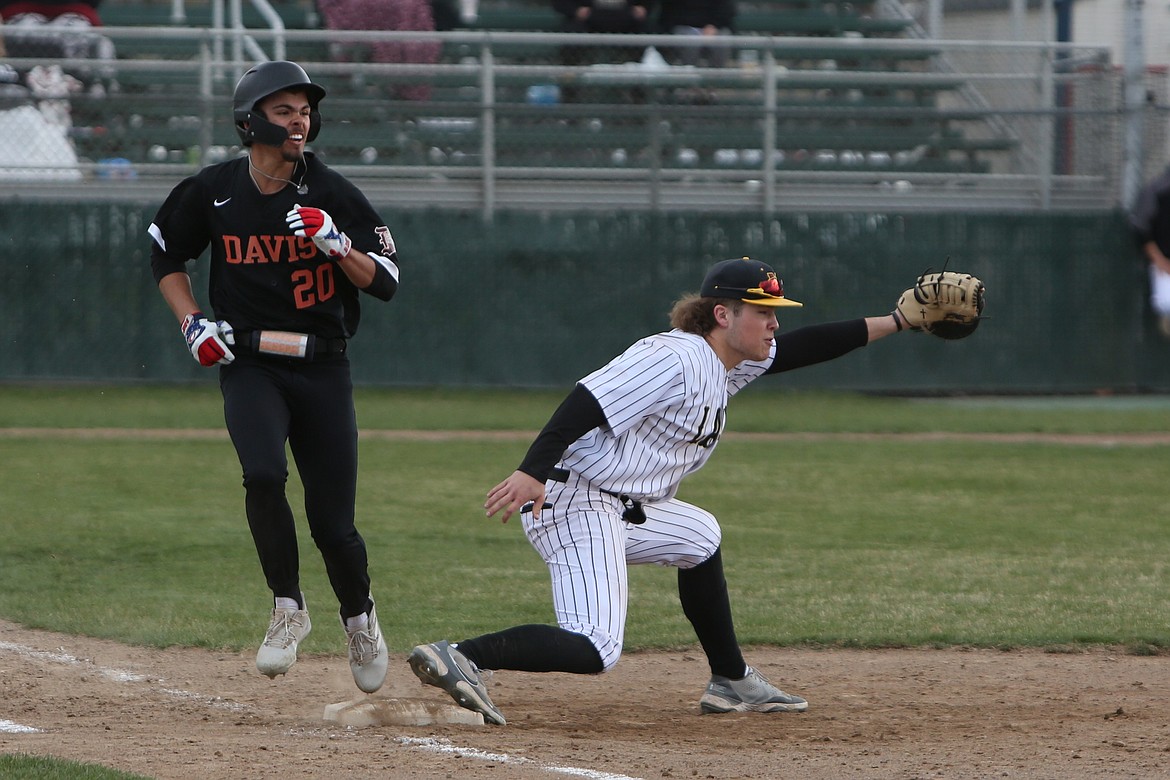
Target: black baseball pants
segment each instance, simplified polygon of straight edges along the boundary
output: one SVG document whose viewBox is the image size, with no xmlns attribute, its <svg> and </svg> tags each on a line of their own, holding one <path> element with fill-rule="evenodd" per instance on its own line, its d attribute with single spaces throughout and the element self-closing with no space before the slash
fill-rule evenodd
<svg viewBox="0 0 1170 780">
<path fill-rule="evenodd" d="M 357 430 L 348 358 L 342 354 L 313 361 L 263 357 L 237 353 L 236 361 L 219 369 L 227 428 L 242 466 L 247 518 L 267 583 L 273 594 L 301 600 L 297 535 L 293 514 L 286 497 L 287 468 L 286 441 L 304 487 L 306 519 L 313 539 L 321 555 L 343 619 L 368 610 L 370 586 L 366 546 L 354 523 L 357 474 Z"/>
</svg>

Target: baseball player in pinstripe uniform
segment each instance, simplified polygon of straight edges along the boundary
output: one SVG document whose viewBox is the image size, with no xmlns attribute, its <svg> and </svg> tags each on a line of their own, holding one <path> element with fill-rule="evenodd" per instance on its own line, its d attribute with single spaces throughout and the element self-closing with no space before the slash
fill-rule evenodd
<svg viewBox="0 0 1170 780">
<path fill-rule="evenodd" d="M 628 595 L 627 564 L 657 564 L 677 567 L 680 601 L 708 659 L 712 678 L 699 702 L 702 713 L 804 711 L 807 700 L 778 689 L 744 661 L 736 638 L 721 555 L 721 529 L 711 513 L 675 498 L 681 480 L 707 462 L 724 428 L 727 400 L 753 379 L 833 359 L 907 327 L 897 310 L 888 315 L 810 326 L 777 336 L 776 308 L 803 305 L 785 296 L 782 282 L 770 266 L 744 257 L 720 262 L 708 271 L 699 294 L 682 297 L 671 311 L 672 330 L 642 339 L 576 384 L 535 440 L 518 469 L 488 493 L 485 508 L 489 516 L 500 513 L 504 522 L 519 510 L 526 535 L 550 568 L 557 625 L 522 625 L 455 643 L 444 641 L 416 646 L 407 660 L 422 682 L 444 689 L 461 706 L 482 713 L 486 721 L 503 725 L 506 719 L 490 699 L 479 669 L 591 674 L 615 666 L 622 650 Z"/>
<path fill-rule="evenodd" d="M 382 686 L 387 670 L 387 650 L 370 593 L 366 546 L 354 523 L 357 474 L 357 431 L 347 348 L 360 320 L 359 293 L 388 302 L 398 288 L 397 254 L 390 231 L 359 189 L 304 150 L 320 129 L 319 104 L 326 94 L 295 62 L 265 62 L 248 70 L 236 86 L 233 102 L 236 128 L 248 154 L 201 170 L 175 187 L 150 225 L 153 273 L 163 297 L 180 323 L 187 347 L 201 366 L 218 366 L 226 423 L 242 467 L 247 519 L 274 604 L 269 627 L 256 658 L 257 670 L 271 678 L 288 672 L 311 625 L 299 578 L 298 546 L 294 518 L 285 493 L 287 475 L 286 442 L 293 453 L 304 489 L 306 519 L 339 603 L 353 679 L 361 690 L 372 693 Z M 186 265 L 210 246 L 209 318 L 195 299 Z"/>
</svg>

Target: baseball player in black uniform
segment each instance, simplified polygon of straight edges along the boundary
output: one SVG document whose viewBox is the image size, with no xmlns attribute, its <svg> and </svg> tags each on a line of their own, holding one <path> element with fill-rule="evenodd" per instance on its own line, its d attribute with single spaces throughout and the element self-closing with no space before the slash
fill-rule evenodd
<svg viewBox="0 0 1170 780">
<path fill-rule="evenodd" d="M 557 626 L 522 625 L 458 642 L 441 641 L 415 647 L 407 660 L 422 682 L 444 689 L 461 706 L 481 713 L 487 721 L 503 725 L 506 719 L 490 699 L 478 669 L 592 674 L 612 669 L 622 653 L 628 596 L 627 565 L 654 564 L 677 567 L 680 602 L 706 654 L 712 677 L 699 703 L 701 713 L 804 711 L 809 706 L 804 698 L 781 691 L 745 662 L 736 639 L 721 554 L 721 528 L 712 513 L 675 498 L 682 479 L 705 464 L 723 432 L 728 399 L 756 378 L 831 360 L 910 326 L 901 312 L 805 327 L 778 336 L 777 308 L 803 305 L 786 297 L 782 282 L 769 265 L 744 257 L 721 262 L 709 269 L 699 294 L 681 297 L 671 313 L 672 330 L 646 337 L 580 381 L 553 414 L 516 471 L 490 491 L 484 506 L 488 515 L 501 513 L 504 521 L 519 510 L 526 535 L 550 569 Z"/>
<path fill-rule="evenodd" d="M 298 545 L 293 514 L 285 496 L 288 442 L 304 487 L 306 519 L 339 604 L 354 681 L 365 693 L 379 690 L 387 672 L 387 651 L 371 596 L 365 543 L 354 524 L 357 471 L 357 429 L 346 346 L 360 324 L 360 292 L 386 302 L 397 292 L 399 274 L 392 235 L 363 193 L 304 149 L 322 129 L 319 105 L 326 93 L 293 61 L 262 62 L 245 73 L 234 90 L 234 121 L 247 155 L 206 167 L 174 188 L 150 225 L 152 272 L 194 358 L 204 366 L 219 365 L 226 424 L 242 467 L 247 519 L 274 603 L 270 624 L 255 661 L 260 672 L 271 677 L 288 672 L 311 625 L 299 579 Z M 196 300 L 186 267 L 210 246 L 209 317 Z"/>
<path fill-rule="evenodd" d="M 1130 224 L 1144 260 L 1148 263 L 1149 295 L 1150 307 L 1157 318 L 1160 334 L 1170 339 L 1170 166 L 1155 178 L 1145 184 L 1141 190 L 1130 215 Z"/>
</svg>

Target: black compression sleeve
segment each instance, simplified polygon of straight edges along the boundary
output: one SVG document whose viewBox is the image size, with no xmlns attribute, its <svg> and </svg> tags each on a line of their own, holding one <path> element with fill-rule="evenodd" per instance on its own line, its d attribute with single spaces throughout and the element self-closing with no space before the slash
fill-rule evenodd
<svg viewBox="0 0 1170 780">
<path fill-rule="evenodd" d="M 155 245 L 152 251 L 151 260 L 152 273 L 157 285 L 166 276 L 178 272 L 187 272 L 186 262 L 176 261 L 166 255 Z"/>
<path fill-rule="evenodd" d="M 547 480 L 549 472 L 560 459 L 568 445 L 590 431 L 607 423 L 604 413 L 595 397 L 582 384 L 577 384 L 556 410 L 532 444 L 518 469 L 542 482 Z"/>
<path fill-rule="evenodd" d="M 765 373 L 770 374 L 791 370 L 834 359 L 868 343 L 868 327 L 864 319 L 858 319 L 809 326 L 776 336 L 776 356 L 772 364 Z"/>
<path fill-rule="evenodd" d="M 389 301 L 394 295 L 398 288 L 398 282 L 386 267 L 375 259 L 375 272 L 373 280 L 363 291 L 383 301 Z"/>
</svg>

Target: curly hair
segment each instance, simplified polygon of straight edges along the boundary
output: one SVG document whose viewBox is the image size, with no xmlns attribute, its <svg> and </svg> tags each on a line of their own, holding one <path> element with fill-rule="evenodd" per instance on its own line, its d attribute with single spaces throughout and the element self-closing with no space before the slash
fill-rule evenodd
<svg viewBox="0 0 1170 780">
<path fill-rule="evenodd" d="M 670 327 L 705 337 L 717 327 L 713 309 L 717 305 L 724 305 L 737 315 L 744 305 L 742 301 L 711 297 L 702 297 L 696 294 L 688 294 L 676 301 L 670 313 Z"/>
</svg>

